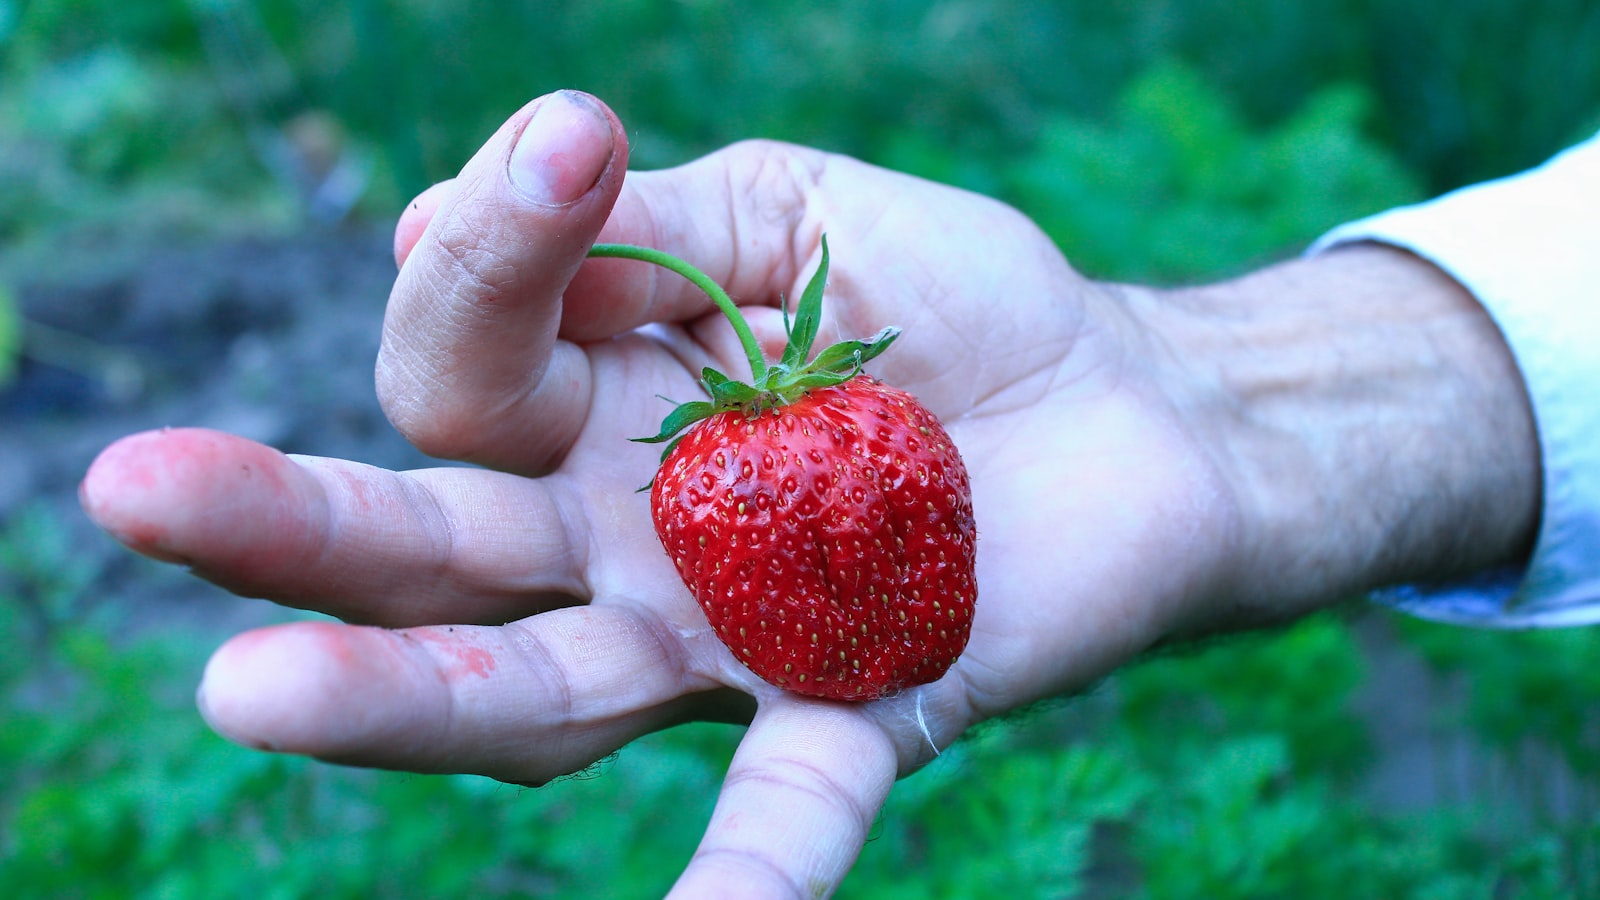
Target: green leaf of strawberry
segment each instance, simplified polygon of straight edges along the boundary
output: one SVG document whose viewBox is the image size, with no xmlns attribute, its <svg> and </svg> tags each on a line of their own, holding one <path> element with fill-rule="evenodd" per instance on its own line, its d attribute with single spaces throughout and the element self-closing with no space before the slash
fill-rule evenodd
<svg viewBox="0 0 1600 900">
<path fill-rule="evenodd" d="M 814 341 L 820 324 L 822 300 L 829 263 L 829 253 L 825 235 L 821 240 L 821 259 L 818 268 L 802 294 L 792 328 L 787 328 L 789 342 L 780 363 L 786 368 L 793 370 L 803 365 Z"/>
<path fill-rule="evenodd" d="M 729 318 L 751 363 L 752 380 L 745 384 L 706 367 L 700 379 L 709 399 L 681 404 L 665 417 L 658 435 L 637 440 L 669 443 L 650 489 L 652 518 L 661 543 L 718 635 L 740 661 L 768 682 L 798 693 L 839 700 L 870 700 L 942 677 L 959 657 L 969 637 L 975 600 L 975 531 L 968 476 L 960 455 L 939 421 L 912 396 L 860 372 L 900 334 L 890 327 L 865 340 L 846 340 L 809 355 L 820 325 L 829 254 L 824 238 L 821 263 L 803 293 L 792 322 L 785 318 L 788 343 L 778 363 L 768 364 L 741 313 L 720 286 L 685 262 L 660 251 L 623 245 L 597 245 L 590 255 L 638 259 L 665 266 L 700 285 Z"/>
</svg>

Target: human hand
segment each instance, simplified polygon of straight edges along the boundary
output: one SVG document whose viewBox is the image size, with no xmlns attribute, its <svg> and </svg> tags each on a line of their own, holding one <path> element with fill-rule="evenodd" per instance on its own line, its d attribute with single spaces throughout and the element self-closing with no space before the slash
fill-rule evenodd
<svg viewBox="0 0 1600 900">
<path fill-rule="evenodd" d="M 617 121 L 590 97 L 546 96 L 514 116 L 456 178 L 420 196 L 397 226 L 398 276 L 378 367 L 378 389 L 393 422 L 425 452 L 486 466 L 393 473 L 342 460 L 296 458 L 212 431 L 139 434 L 107 449 L 84 480 L 84 504 L 97 521 L 138 551 L 186 564 L 226 588 L 366 624 L 304 622 L 246 633 L 222 646 L 206 669 L 199 705 L 217 730 L 246 745 L 349 763 L 421 771 L 464 771 L 533 784 L 582 768 L 642 734 L 691 719 L 750 721 L 702 842 L 674 890 L 681 895 L 818 896 L 842 881 L 895 777 L 915 770 L 975 722 L 1090 682 L 1162 639 L 1232 623 L 1221 598 L 1269 596 L 1255 576 L 1279 558 L 1248 457 L 1215 424 L 1214 372 L 1174 352 L 1173 339 L 1204 347 L 1215 332 L 1174 327 L 1163 294 L 1084 280 L 1020 213 L 985 199 L 787 144 L 743 143 L 676 170 L 625 174 L 627 142 Z M 821 341 L 867 335 L 890 323 L 905 331 L 872 373 L 919 396 L 944 421 L 970 468 L 979 536 L 977 619 L 966 652 L 945 679 L 875 703 L 847 705 L 787 695 L 744 670 L 713 635 L 656 542 L 641 485 L 653 474 L 656 450 L 626 441 L 655 431 L 669 397 L 688 398 L 703 364 L 735 368 L 744 355 L 711 303 L 676 276 L 630 261 L 583 259 L 595 239 L 659 247 L 697 264 L 730 290 L 770 348 L 782 342 L 777 297 L 798 295 L 826 229 L 835 256 Z M 1275 615 L 1293 614 L 1363 576 L 1343 574 Z"/>
</svg>

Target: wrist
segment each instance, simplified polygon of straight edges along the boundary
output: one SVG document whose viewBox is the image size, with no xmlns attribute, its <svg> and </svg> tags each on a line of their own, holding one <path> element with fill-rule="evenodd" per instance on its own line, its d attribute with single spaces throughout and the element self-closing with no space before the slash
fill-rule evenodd
<svg viewBox="0 0 1600 900">
<path fill-rule="evenodd" d="M 1243 526 L 1216 603 L 1202 613 L 1201 628 L 1241 626 L 1282 619 L 1385 585 L 1442 581 L 1525 560 L 1537 529 L 1540 501 L 1539 453 L 1532 415 L 1517 366 L 1495 325 L 1471 294 L 1432 265 L 1403 251 L 1368 243 L 1282 264 L 1226 283 L 1159 294 L 1146 320 L 1159 337 L 1168 384 L 1176 385 L 1180 409 L 1236 492 Z"/>
</svg>

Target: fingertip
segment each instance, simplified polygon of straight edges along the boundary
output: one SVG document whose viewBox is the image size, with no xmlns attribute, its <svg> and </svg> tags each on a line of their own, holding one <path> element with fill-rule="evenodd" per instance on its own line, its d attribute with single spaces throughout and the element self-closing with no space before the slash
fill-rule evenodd
<svg viewBox="0 0 1600 900">
<path fill-rule="evenodd" d="M 446 197 L 454 189 L 455 179 L 451 179 L 432 185 L 407 204 L 396 223 L 393 250 L 397 268 L 402 268 L 431 222 Z"/>
<path fill-rule="evenodd" d="M 192 489 L 196 473 L 216 457 L 225 435 L 198 429 L 165 429 L 129 435 L 108 446 L 94 459 L 79 486 L 80 505 L 93 522 L 129 547 L 151 557 L 170 562 L 185 562 L 185 556 L 175 545 L 174 523 L 171 518 L 177 499 Z"/>
<path fill-rule="evenodd" d="M 799 296 L 796 274 L 808 256 L 817 251 L 820 232 L 812 207 L 824 199 L 821 178 L 833 158 L 819 151 L 771 141 L 745 141 L 672 169 L 629 173 L 599 239 L 609 243 L 646 245 L 675 255 L 702 270 L 744 308 L 767 304 L 781 295 Z M 573 279 L 561 335 L 575 341 L 601 340 L 651 322 L 679 322 L 699 318 L 715 307 L 694 283 L 633 261 L 601 259 L 588 261 Z"/>
<path fill-rule="evenodd" d="M 250 705 L 247 699 L 253 687 L 250 679 L 244 676 L 261 657 L 255 651 L 262 642 L 263 631 L 250 631 L 232 638 L 215 651 L 206 664 L 196 695 L 196 706 L 202 717 L 213 731 L 237 744 L 259 750 L 276 751 L 282 749 L 277 742 L 259 734 L 259 717 L 245 711 Z"/>
<path fill-rule="evenodd" d="M 79 487 L 80 502 L 91 520 L 133 550 L 159 560 L 192 566 L 202 577 L 223 576 L 230 590 L 251 595 L 263 595 L 262 586 L 272 582 L 274 573 L 295 568 L 321 552 L 325 534 L 325 497 L 318 483 L 280 451 L 242 437 L 197 427 L 135 433 L 108 446 L 92 463 Z"/>
<path fill-rule="evenodd" d="M 593 190 L 612 165 L 621 144 L 622 156 L 626 156 L 625 137 L 618 121 L 608 107 L 592 95 L 564 89 L 545 96 L 531 105 L 531 115 L 524 122 L 508 159 L 507 171 L 510 183 L 525 198 L 540 206 L 565 206 L 575 202 Z"/>
<path fill-rule="evenodd" d="M 429 187 L 408 204 L 397 221 L 393 248 L 398 266 L 404 267 L 430 227 L 435 229 L 445 257 L 418 287 L 434 299 L 453 297 L 455 283 L 431 284 L 429 278 L 462 275 L 457 266 L 477 276 L 465 282 L 468 292 L 524 275 L 537 283 L 561 257 L 574 269 L 609 214 L 626 172 L 630 145 L 617 115 L 597 97 L 578 91 L 563 90 L 537 97 L 513 114 L 464 166 L 457 176 Z"/>
<path fill-rule="evenodd" d="M 149 530 L 138 527 L 138 523 L 130 521 L 126 511 L 118 501 L 122 495 L 134 490 L 144 490 L 150 475 L 136 464 L 137 449 L 135 445 L 147 441 L 149 432 L 119 439 L 101 451 L 92 462 L 78 486 L 79 504 L 92 522 L 126 544 L 134 544 L 134 533 Z M 137 538 L 138 542 L 153 545 L 161 543 L 162 533 L 148 533 Z"/>
<path fill-rule="evenodd" d="M 335 758 L 368 737 L 373 725 L 362 713 L 374 707 L 358 696 L 364 687 L 382 684 L 385 676 L 404 669 L 406 663 L 389 650 L 390 641 L 374 639 L 377 629 L 325 621 L 304 621 L 245 632 L 224 643 L 207 662 L 197 694 L 197 709 L 215 732 L 238 744 L 256 749 Z"/>
</svg>

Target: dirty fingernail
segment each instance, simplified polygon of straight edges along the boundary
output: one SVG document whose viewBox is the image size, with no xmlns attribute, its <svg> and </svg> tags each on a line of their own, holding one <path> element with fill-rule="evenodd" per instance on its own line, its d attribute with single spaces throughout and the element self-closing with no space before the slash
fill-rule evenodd
<svg viewBox="0 0 1600 900">
<path fill-rule="evenodd" d="M 560 206 L 576 201 L 598 181 L 613 153 L 613 138 L 609 122 L 591 100 L 575 92 L 561 91 L 546 97 L 524 129 L 511 155 L 509 168 L 512 183 L 536 203 Z"/>
</svg>

